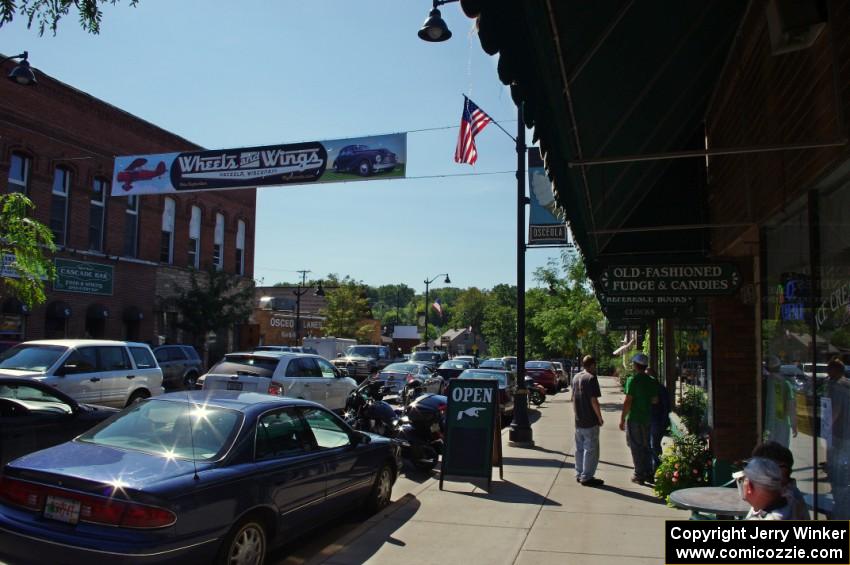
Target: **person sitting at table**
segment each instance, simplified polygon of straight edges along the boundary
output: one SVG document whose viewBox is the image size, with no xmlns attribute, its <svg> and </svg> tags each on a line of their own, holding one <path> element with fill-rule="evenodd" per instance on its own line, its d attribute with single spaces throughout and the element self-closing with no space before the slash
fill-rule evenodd
<svg viewBox="0 0 850 565">
<path fill-rule="evenodd" d="M 741 498 L 750 504 L 751 508 L 745 519 L 750 520 L 787 520 L 791 518 L 792 508 L 791 503 L 783 496 L 782 473 L 779 467 L 774 461 L 761 457 L 753 457 L 748 463 L 744 469 L 733 474 L 737 484 Z"/>
<path fill-rule="evenodd" d="M 808 507 L 802 493 L 796 485 L 796 480 L 791 477 L 794 461 L 792 452 L 786 447 L 777 442 L 769 440 L 759 444 L 753 449 L 752 456 L 765 458 L 774 461 L 779 467 L 782 473 L 783 495 L 791 504 L 792 510 L 790 519 L 797 520 L 810 520 L 811 518 Z"/>
</svg>

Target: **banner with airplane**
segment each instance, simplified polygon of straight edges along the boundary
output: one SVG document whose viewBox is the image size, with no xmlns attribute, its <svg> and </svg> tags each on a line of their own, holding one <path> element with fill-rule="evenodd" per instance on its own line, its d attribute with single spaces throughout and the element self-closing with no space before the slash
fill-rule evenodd
<svg viewBox="0 0 850 565">
<path fill-rule="evenodd" d="M 111 195 L 118 196 L 176 193 L 180 192 L 235 189 L 297 184 L 328 183 L 406 177 L 407 133 L 398 133 L 377 136 L 232 149 L 208 150 L 116 157 Z"/>
<path fill-rule="evenodd" d="M 557 218 L 556 214 L 557 204 L 541 158 L 539 149 L 531 146 L 528 150 L 528 167 L 530 202 L 528 246 L 558 246 L 573 247 L 568 227 L 564 221 Z"/>
</svg>

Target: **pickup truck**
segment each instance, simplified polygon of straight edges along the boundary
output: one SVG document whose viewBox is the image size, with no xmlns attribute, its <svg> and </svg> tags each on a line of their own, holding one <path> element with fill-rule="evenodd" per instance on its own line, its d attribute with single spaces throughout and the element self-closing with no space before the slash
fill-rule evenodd
<svg viewBox="0 0 850 565">
<path fill-rule="evenodd" d="M 391 349 L 387 346 L 371 345 L 355 345 L 347 348 L 344 354 L 340 354 L 337 358 L 331 361 L 336 367 L 347 371 L 348 376 L 360 383 L 367 378 L 383 369 L 388 365 L 402 359 L 396 359 Z"/>
</svg>

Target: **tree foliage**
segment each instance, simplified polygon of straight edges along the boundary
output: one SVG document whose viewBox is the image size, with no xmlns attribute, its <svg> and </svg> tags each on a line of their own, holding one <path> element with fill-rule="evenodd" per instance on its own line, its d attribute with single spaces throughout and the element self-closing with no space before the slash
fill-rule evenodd
<svg viewBox="0 0 850 565">
<path fill-rule="evenodd" d="M 51 231 L 48 227 L 31 218 L 28 214 L 34 207 L 32 201 L 23 194 L 14 192 L 0 195 L 0 260 L 5 261 L 6 256 L 15 256 L 10 266 L 17 272 L 17 277 L 0 277 L 0 297 L 13 296 L 31 308 L 46 301 L 46 296 L 44 291 L 45 281 L 55 279 L 55 267 L 48 253 L 56 252 Z"/>
<path fill-rule="evenodd" d="M 254 285 L 252 281 L 212 268 L 202 272 L 192 271 L 188 290 L 176 286 L 178 294 L 173 302 L 181 316 L 177 326 L 183 330 L 194 334 L 197 340 L 201 340 L 211 331 L 215 331 L 246 321 L 253 307 Z"/>
<path fill-rule="evenodd" d="M 27 27 L 31 29 L 35 23 L 40 36 L 48 29 L 56 36 L 59 21 L 70 13 L 72 8 L 76 10 L 80 26 L 86 31 L 93 34 L 99 34 L 103 13 L 100 7 L 107 4 L 116 5 L 121 1 L 119 0 L 0 0 L 0 27 L 13 21 L 16 16 L 20 15 L 27 19 Z M 137 6 L 138 0 L 128 0 L 128 4 L 132 7 Z"/>
<path fill-rule="evenodd" d="M 337 275 L 328 275 L 329 282 L 326 286 L 326 308 L 320 312 L 326 317 L 324 324 L 324 331 L 326 335 L 344 338 L 353 338 L 362 344 L 370 341 L 373 327 L 369 324 L 364 322 L 372 316 L 367 295 L 366 287 L 363 283 L 355 281 L 347 276 L 343 279 L 339 279 Z"/>
</svg>

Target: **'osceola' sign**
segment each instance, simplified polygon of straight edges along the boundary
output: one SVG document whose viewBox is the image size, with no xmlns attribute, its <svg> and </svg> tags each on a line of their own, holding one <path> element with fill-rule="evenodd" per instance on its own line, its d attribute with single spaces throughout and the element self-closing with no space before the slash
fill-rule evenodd
<svg viewBox="0 0 850 565">
<path fill-rule="evenodd" d="M 599 279 L 603 290 L 607 296 L 642 295 L 661 295 L 702 296 L 732 294 L 738 289 L 741 283 L 741 278 L 736 266 L 729 263 L 711 263 L 705 264 L 655 265 L 625 265 L 608 267 Z"/>
</svg>

